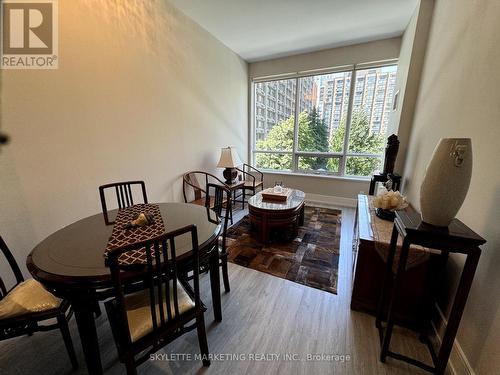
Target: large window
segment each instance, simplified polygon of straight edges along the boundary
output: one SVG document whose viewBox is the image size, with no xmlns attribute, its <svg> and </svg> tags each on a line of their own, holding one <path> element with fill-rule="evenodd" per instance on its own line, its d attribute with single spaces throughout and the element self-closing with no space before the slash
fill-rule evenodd
<svg viewBox="0 0 500 375">
<path fill-rule="evenodd" d="M 254 83 L 254 134 L 253 155 L 255 165 L 260 169 L 290 171 L 306 173 L 353 176 L 369 176 L 381 168 L 383 151 L 385 144 L 389 112 L 391 112 L 397 65 L 352 70 L 280 80 L 272 80 Z"/>
</svg>

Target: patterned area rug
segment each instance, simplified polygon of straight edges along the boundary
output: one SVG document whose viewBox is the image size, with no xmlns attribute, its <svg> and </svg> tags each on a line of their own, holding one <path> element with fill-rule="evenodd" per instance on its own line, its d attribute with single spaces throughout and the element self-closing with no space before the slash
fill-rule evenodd
<svg viewBox="0 0 500 375">
<path fill-rule="evenodd" d="M 332 293 L 337 294 L 338 267 L 340 240 L 341 211 L 329 209 L 305 206 L 304 226 L 299 228 L 297 237 L 291 240 L 291 233 L 271 232 L 271 244 L 261 244 L 253 235 L 248 215 L 228 230 L 227 242 L 229 255 L 228 260 L 238 265 L 250 268 L 305 285 Z"/>
</svg>

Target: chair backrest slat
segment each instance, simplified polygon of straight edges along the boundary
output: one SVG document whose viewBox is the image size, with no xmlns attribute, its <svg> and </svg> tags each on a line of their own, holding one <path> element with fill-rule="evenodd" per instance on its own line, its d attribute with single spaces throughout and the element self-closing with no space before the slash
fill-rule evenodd
<svg viewBox="0 0 500 375">
<path fill-rule="evenodd" d="M 222 244 L 222 252 L 225 253 L 226 249 L 226 244 L 227 232 L 229 220 L 231 209 L 231 191 L 224 186 L 216 184 L 209 183 L 207 186 L 207 198 L 205 203 L 207 208 L 210 208 L 210 203 L 209 196 L 211 196 L 213 200 L 212 207 L 211 207 L 215 212 L 219 218 L 223 219 Z"/>
<path fill-rule="evenodd" d="M 25 280 L 16 261 L 13 255 L 5 242 L 0 235 L 0 249 L 7 260 L 16 280 L 16 285 Z M 0 278 L 0 300 L 7 294 L 8 289 L 5 285 L 1 277 Z"/>
<path fill-rule="evenodd" d="M 106 204 L 105 189 L 114 189 L 115 191 L 118 208 L 120 210 L 130 206 L 134 205 L 133 193 L 132 186 L 136 185 L 140 185 L 143 198 L 143 203 L 147 204 L 148 200 L 144 181 L 128 181 L 124 182 L 119 182 L 103 185 L 99 187 L 99 191 L 103 213 L 104 219 L 107 226 L 115 222 L 109 220 L 107 203 Z"/>
<path fill-rule="evenodd" d="M 126 319 L 126 296 L 124 287 L 126 280 L 121 277 L 127 273 L 127 269 L 121 269 L 118 259 L 123 253 L 133 250 L 145 249 L 146 257 L 146 267 L 141 271 L 132 271 L 135 278 L 146 281 L 144 291 L 149 297 L 149 308 L 154 332 L 161 332 L 162 328 L 166 328 L 170 322 L 180 316 L 178 283 L 179 279 L 177 256 L 176 238 L 189 233 L 191 234 L 192 257 L 191 261 L 198 267 L 194 269 L 194 291 L 189 288 L 194 296 L 195 305 L 200 306 L 199 285 L 199 275 L 198 242 L 196 225 L 188 226 L 152 239 L 129 245 L 114 250 L 108 254 L 108 264 L 111 269 L 115 290 L 117 294 L 116 303 L 120 318 Z M 128 333 L 128 325 L 125 321 L 121 326 L 126 327 Z M 181 282 L 182 286 L 187 286 L 186 282 Z"/>
</svg>

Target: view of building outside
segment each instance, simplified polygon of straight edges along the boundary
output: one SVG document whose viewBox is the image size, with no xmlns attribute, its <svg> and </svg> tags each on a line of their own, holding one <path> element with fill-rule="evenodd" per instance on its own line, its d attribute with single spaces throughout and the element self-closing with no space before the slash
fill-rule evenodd
<svg viewBox="0 0 500 375">
<path fill-rule="evenodd" d="M 306 172 L 339 174 L 339 167 L 345 158 L 344 174 L 366 176 L 372 174 L 380 165 L 392 102 L 396 76 L 397 65 L 356 71 L 356 75 L 349 135 L 345 133 L 351 87 L 351 71 L 305 77 L 255 83 L 255 143 L 254 147 L 256 166 L 266 169 L 291 170 Z M 293 166 L 293 145 L 295 137 L 295 115 L 298 123 L 297 165 Z M 297 96 L 299 112 L 295 113 Z M 348 149 L 344 150 L 346 136 L 348 143 Z M 309 155 L 320 152 L 321 155 Z M 261 151 L 274 151 L 267 153 Z M 326 153 L 337 155 L 324 155 Z"/>
</svg>

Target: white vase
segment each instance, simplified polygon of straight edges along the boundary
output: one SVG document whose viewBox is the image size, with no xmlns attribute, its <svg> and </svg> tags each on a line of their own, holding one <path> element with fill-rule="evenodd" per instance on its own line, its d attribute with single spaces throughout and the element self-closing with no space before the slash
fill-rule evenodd
<svg viewBox="0 0 500 375">
<path fill-rule="evenodd" d="M 420 190 L 420 205 L 423 221 L 429 224 L 442 227 L 447 227 L 456 215 L 462 205 L 467 193 L 470 183 L 472 168 L 472 151 L 471 140 L 468 138 L 442 138 L 435 149 L 431 161 L 428 166 Z"/>
</svg>

